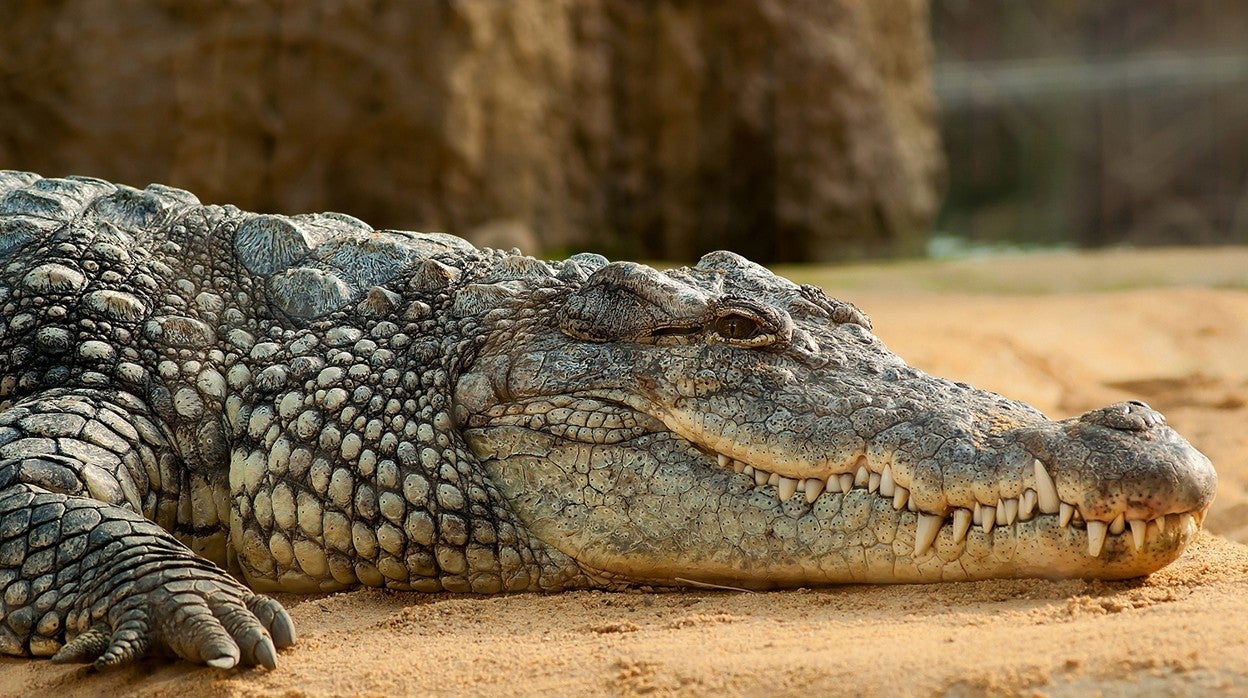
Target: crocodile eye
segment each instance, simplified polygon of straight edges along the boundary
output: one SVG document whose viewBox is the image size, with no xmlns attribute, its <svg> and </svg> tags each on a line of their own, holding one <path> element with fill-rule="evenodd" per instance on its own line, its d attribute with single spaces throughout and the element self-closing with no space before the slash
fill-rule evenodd
<svg viewBox="0 0 1248 698">
<path fill-rule="evenodd" d="M 758 335 L 760 328 L 759 322 L 754 319 L 740 314 L 730 313 L 717 318 L 714 325 L 714 329 L 717 334 L 726 339 L 739 340 L 746 340 Z"/>
<path fill-rule="evenodd" d="M 767 349 L 771 351 L 780 351 L 790 345 L 794 328 L 792 320 L 788 314 L 761 301 L 749 298 L 734 296 L 726 296 L 713 303 L 710 317 L 705 321 L 707 330 L 706 341 L 724 343 L 740 348 Z"/>
</svg>

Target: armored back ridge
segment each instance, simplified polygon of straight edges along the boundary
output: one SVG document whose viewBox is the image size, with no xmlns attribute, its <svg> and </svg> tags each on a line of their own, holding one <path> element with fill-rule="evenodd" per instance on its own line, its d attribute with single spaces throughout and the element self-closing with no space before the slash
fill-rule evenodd
<svg viewBox="0 0 1248 698">
<path fill-rule="evenodd" d="M 0 171 L 0 651 L 107 667 L 159 650 L 218 667 L 275 663 L 276 650 L 296 640 L 283 607 L 256 591 L 326 591 L 362 585 L 414 590 L 486 593 L 707 583 L 759 589 L 853 582 L 931 582 L 1011 576 L 1139 577 L 1172 562 L 1192 539 L 1212 499 L 1216 478 L 1210 464 L 1143 403 L 1123 403 L 1054 423 L 1029 406 L 914 370 L 884 347 L 859 309 L 726 252 L 710 253 L 694 267 L 665 272 L 586 254 L 555 263 L 475 247 L 450 235 L 379 231 L 345 214 L 273 216 L 202 204 L 187 192 L 154 185 L 142 191 L 97 180 Z"/>
</svg>

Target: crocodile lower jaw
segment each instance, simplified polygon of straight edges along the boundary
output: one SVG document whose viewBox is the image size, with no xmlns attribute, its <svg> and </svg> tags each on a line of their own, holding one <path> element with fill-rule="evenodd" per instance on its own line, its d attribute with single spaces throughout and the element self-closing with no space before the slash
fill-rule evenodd
<svg viewBox="0 0 1248 698">
<path fill-rule="evenodd" d="M 1034 460 L 1037 489 L 1027 488 L 1020 497 L 1002 499 L 990 504 L 975 502 L 972 508 L 950 507 L 946 512 L 934 513 L 919 509 L 909 497 L 910 491 L 893 480 L 890 466 L 885 465 L 881 472 L 870 471 L 865 457 L 860 456 L 849 472 L 835 473 L 825 478 L 791 478 L 750 465 L 722 454 L 716 454 L 719 465 L 751 479 L 757 489 L 769 488 L 781 504 L 801 494 L 809 505 L 826 495 L 848 494 L 857 489 L 882 497 L 891 498 L 895 510 L 907 509 L 917 514 L 917 527 L 914 551 L 916 557 L 928 552 L 944 527 L 950 525 L 954 542 L 963 543 L 974 525 L 988 535 L 997 526 L 1011 526 L 1041 516 L 1055 516 L 1062 528 L 1074 526 L 1087 532 L 1087 554 L 1098 558 L 1109 535 L 1127 535 L 1135 550 L 1142 550 L 1151 537 L 1163 533 L 1170 527 L 1184 528 L 1202 523 L 1206 511 L 1173 513 L 1149 519 L 1127 519 L 1121 512 L 1112 522 L 1086 518 L 1076 505 L 1062 501 L 1042 461 Z"/>
</svg>

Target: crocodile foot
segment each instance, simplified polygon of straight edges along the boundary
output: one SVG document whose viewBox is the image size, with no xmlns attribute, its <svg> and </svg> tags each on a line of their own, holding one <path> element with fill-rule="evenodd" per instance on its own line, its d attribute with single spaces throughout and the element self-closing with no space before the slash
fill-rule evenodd
<svg viewBox="0 0 1248 698">
<path fill-rule="evenodd" d="M 93 617 L 89 625 L 51 658 L 54 663 L 92 663 L 98 671 L 122 666 L 148 654 L 174 655 L 195 662 L 226 670 L 238 665 L 276 668 L 276 650 L 293 645 L 296 635 L 291 619 L 279 602 L 266 596 L 254 594 L 220 571 L 193 564 L 181 568 L 162 567 L 121 585 L 83 614 Z"/>
</svg>

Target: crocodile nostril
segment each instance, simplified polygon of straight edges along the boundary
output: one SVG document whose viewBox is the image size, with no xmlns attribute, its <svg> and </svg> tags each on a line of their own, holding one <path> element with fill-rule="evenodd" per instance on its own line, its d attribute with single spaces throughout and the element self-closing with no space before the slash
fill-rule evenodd
<svg viewBox="0 0 1248 698">
<path fill-rule="evenodd" d="M 1145 431 L 1165 425 L 1165 417 L 1142 401 L 1133 400 L 1126 402 L 1122 402 L 1086 413 L 1079 418 L 1081 422 L 1101 425 L 1110 428 L 1125 431 Z"/>
</svg>

